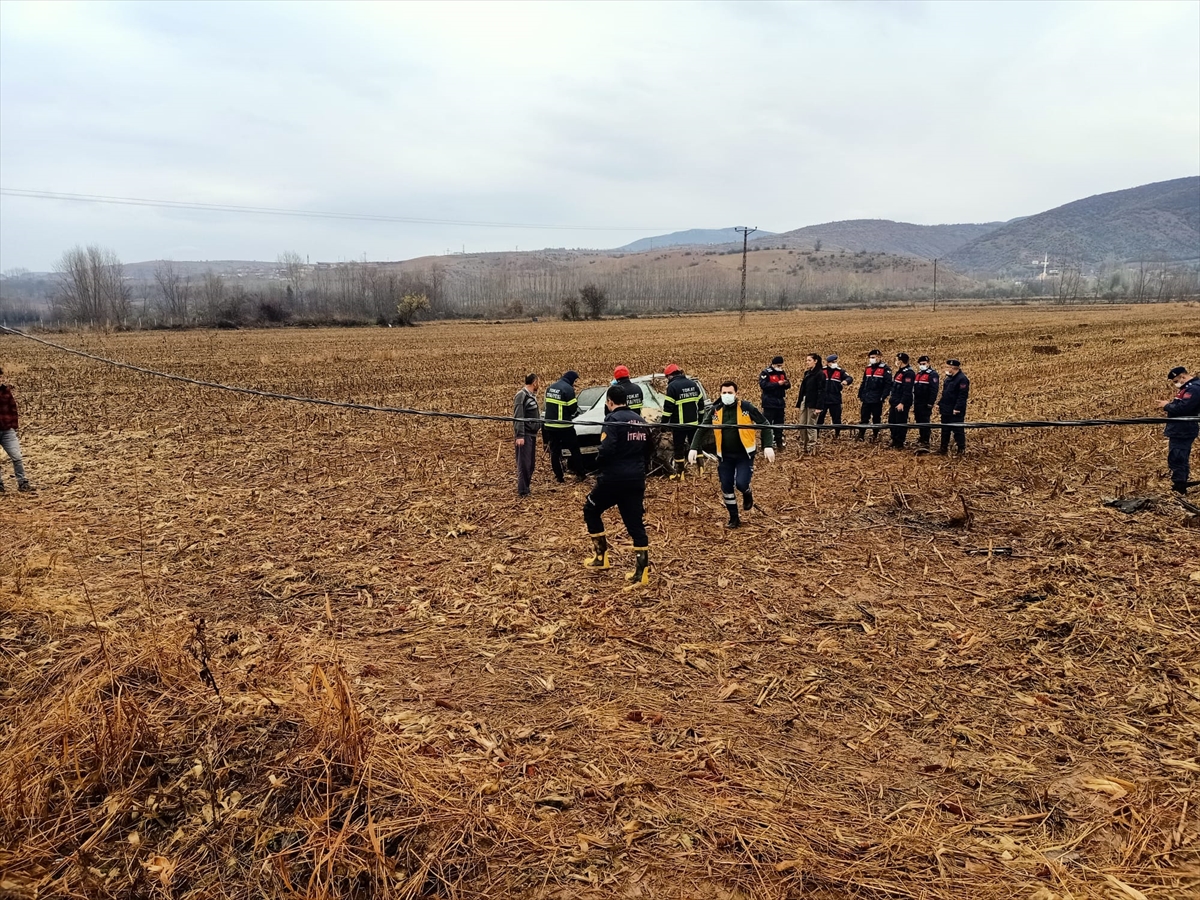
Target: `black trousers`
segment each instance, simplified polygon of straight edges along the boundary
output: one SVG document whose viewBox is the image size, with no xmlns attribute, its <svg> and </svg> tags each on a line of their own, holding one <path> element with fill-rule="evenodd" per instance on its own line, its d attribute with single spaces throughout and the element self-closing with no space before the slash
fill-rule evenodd
<svg viewBox="0 0 1200 900">
<path fill-rule="evenodd" d="M 871 402 L 863 401 L 861 405 L 860 418 L 860 424 L 880 424 L 882 419 L 882 400 Z M 858 440 L 862 440 L 866 433 L 866 429 L 859 429 Z M 872 440 L 877 440 L 879 435 L 879 431 L 875 429 L 872 433 Z"/>
<path fill-rule="evenodd" d="M 908 431 L 908 427 L 896 427 L 902 425 L 906 426 L 909 418 L 909 413 L 907 409 L 903 411 L 898 410 L 896 406 L 889 406 L 888 421 L 893 427 L 890 429 L 891 433 L 891 439 L 893 448 L 902 449 L 906 441 Z"/>
<path fill-rule="evenodd" d="M 773 425 L 781 425 L 786 424 L 786 408 L 764 408 L 762 411 L 767 422 Z M 774 429 L 774 445 L 776 449 L 783 449 L 784 445 L 784 436 L 785 432 L 781 429 Z"/>
<path fill-rule="evenodd" d="M 932 405 L 926 405 L 922 404 L 914 406 L 914 419 L 916 423 L 929 423 L 931 419 Z M 928 448 L 930 444 L 932 428 L 927 427 L 920 427 L 918 445 Z"/>
<path fill-rule="evenodd" d="M 691 444 L 697 429 L 693 426 L 672 427 L 673 453 L 673 458 L 676 463 L 685 463 L 688 456 Z"/>
<path fill-rule="evenodd" d="M 564 469 L 562 459 L 564 450 L 568 451 L 570 455 L 569 470 L 576 475 L 580 472 L 580 453 L 578 437 L 573 426 L 564 428 L 545 426 L 544 431 L 545 445 L 550 455 L 552 470 L 557 481 L 564 481 Z"/>
<path fill-rule="evenodd" d="M 644 522 L 644 502 L 645 480 L 615 482 L 598 482 L 589 494 L 583 508 L 583 515 L 589 534 L 594 536 L 606 533 L 601 515 L 613 506 L 617 506 L 623 522 L 633 542 L 635 549 L 643 550 L 648 548 L 648 538 Z"/>
<path fill-rule="evenodd" d="M 818 414 L 817 424 L 824 424 L 828 412 L 830 416 L 833 425 L 840 425 L 842 421 L 842 403 L 840 400 L 835 404 L 831 403 L 823 407 Z M 835 429 L 835 436 L 840 436 L 841 428 Z"/>
<path fill-rule="evenodd" d="M 965 413 L 951 414 L 942 413 L 941 418 L 943 425 L 941 432 L 941 451 L 948 450 L 952 435 L 959 451 L 965 450 L 965 429 L 946 426 L 965 421 Z"/>
<path fill-rule="evenodd" d="M 1168 466 L 1170 470 L 1173 484 L 1185 484 L 1189 481 L 1190 469 L 1190 459 L 1193 443 L 1197 439 L 1192 437 L 1184 438 L 1171 436 L 1168 440 Z"/>
</svg>

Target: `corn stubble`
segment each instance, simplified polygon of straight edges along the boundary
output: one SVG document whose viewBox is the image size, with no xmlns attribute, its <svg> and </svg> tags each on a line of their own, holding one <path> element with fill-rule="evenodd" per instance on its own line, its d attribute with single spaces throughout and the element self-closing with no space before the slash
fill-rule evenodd
<svg viewBox="0 0 1200 900">
<path fill-rule="evenodd" d="M 42 491 L 0 502 L 0 897 L 282 897 L 1053 898 L 1196 896 L 1200 713 L 1200 531 L 1168 500 L 1132 516 L 1102 506 L 1105 496 L 1165 495 L 1158 428 L 971 433 L 965 459 L 918 457 L 822 437 L 818 456 L 759 466 L 747 528 L 727 535 L 714 474 L 647 489 L 654 576 L 648 588 L 623 589 L 633 550 L 614 522 L 614 572 L 584 572 L 583 487 L 552 487 L 543 455 L 531 502 L 515 501 L 509 433 L 503 426 L 400 418 L 269 403 L 136 376 L 4 338 L 1 352 L 23 403 L 27 462 Z M 431 325 L 416 329 L 64 336 L 77 346 L 200 378 L 323 397 L 505 414 L 523 372 L 581 371 L 582 383 L 603 383 L 618 361 L 642 373 L 676 360 L 711 386 L 735 375 L 745 392 L 770 356 L 782 351 L 796 378 L 805 352 L 838 352 L 849 369 L 873 345 L 965 359 L 975 419 L 1152 415 L 1168 363 L 1200 363 L 1195 337 L 1163 338 L 1197 307 L 961 309 L 936 321 L 917 311 L 765 314 L 631 322 Z"/>
</svg>

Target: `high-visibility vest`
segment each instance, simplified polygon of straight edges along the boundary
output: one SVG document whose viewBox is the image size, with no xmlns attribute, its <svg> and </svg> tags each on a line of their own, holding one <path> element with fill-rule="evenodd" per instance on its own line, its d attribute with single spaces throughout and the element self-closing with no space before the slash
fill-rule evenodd
<svg viewBox="0 0 1200 900">
<path fill-rule="evenodd" d="M 756 427 L 739 429 L 739 436 L 748 454 L 755 451 L 757 443 L 757 425 Z M 744 409 L 741 400 L 737 404 L 737 424 L 744 426 L 754 426 L 753 422 Z M 719 427 L 714 430 L 717 456 L 722 456 L 722 443 L 723 427 Z M 723 425 L 723 408 L 719 406 L 714 409 L 712 425 Z"/>
<path fill-rule="evenodd" d="M 577 408 L 577 398 L 572 398 L 569 402 L 547 396 L 545 400 L 546 408 L 544 423 L 545 428 L 561 428 L 572 427 L 574 413 L 572 408 Z"/>
</svg>

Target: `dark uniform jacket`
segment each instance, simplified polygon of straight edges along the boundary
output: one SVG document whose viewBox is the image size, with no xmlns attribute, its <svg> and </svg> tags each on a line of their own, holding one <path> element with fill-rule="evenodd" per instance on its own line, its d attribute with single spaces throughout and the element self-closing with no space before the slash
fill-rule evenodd
<svg viewBox="0 0 1200 900">
<path fill-rule="evenodd" d="M 819 409 L 823 405 L 825 390 L 825 370 L 819 366 L 805 371 L 800 387 L 796 405 L 798 409 L 803 406 L 811 410 Z"/>
<path fill-rule="evenodd" d="M 641 386 L 631 381 L 630 377 L 624 377 L 616 380 L 616 384 L 622 385 L 626 392 L 626 404 L 629 409 L 635 412 L 639 412 L 644 405 L 643 394 Z"/>
<path fill-rule="evenodd" d="M 842 388 L 853 383 L 853 377 L 839 366 L 833 365 L 826 365 L 822 370 L 824 377 L 824 390 L 823 405 L 827 407 L 839 405 L 842 401 Z"/>
<path fill-rule="evenodd" d="M 514 434 L 516 438 L 535 436 L 540 428 L 541 424 L 539 407 L 535 396 L 523 387 L 515 396 L 512 416 L 515 421 L 513 422 Z"/>
<path fill-rule="evenodd" d="M 15 399 L 8 385 L 0 385 L 0 431 L 18 430 L 18 411 Z"/>
<path fill-rule="evenodd" d="M 1163 410 L 1167 418 L 1200 416 L 1200 375 L 1183 385 L 1172 400 Z M 1200 423 L 1192 422 L 1172 422 L 1165 426 L 1164 432 L 1167 437 L 1187 439 L 1194 439 L 1200 436 Z"/>
<path fill-rule="evenodd" d="M 923 371 L 918 371 L 915 375 L 913 403 L 917 407 L 931 407 L 936 404 L 940 379 L 936 370 L 931 367 Z"/>
<path fill-rule="evenodd" d="M 571 422 L 578 414 L 578 403 L 573 385 L 568 381 L 560 379 L 547 388 L 545 399 L 545 426 L 547 430 L 557 431 L 569 427 Z"/>
<path fill-rule="evenodd" d="M 686 424 L 695 424 L 699 421 L 701 408 L 703 401 L 701 389 L 695 381 L 681 373 L 674 375 L 669 379 L 666 392 L 667 398 L 664 402 L 662 420 L 667 423 Z"/>
<path fill-rule="evenodd" d="M 762 393 L 762 405 L 764 409 L 782 409 L 786 407 L 786 391 L 791 388 L 791 383 L 784 371 L 768 366 L 759 374 L 759 382 Z"/>
<path fill-rule="evenodd" d="M 943 416 L 951 415 L 956 411 L 965 416 L 969 392 L 969 379 L 962 371 L 947 377 L 943 383 L 941 398 L 938 405 L 939 413 Z"/>
<path fill-rule="evenodd" d="M 645 424 L 645 420 L 627 407 L 618 407 L 605 416 L 597 458 L 597 483 L 644 481 L 646 470 L 646 450 L 649 439 L 649 429 L 642 427 L 631 427 L 631 423 Z"/>
<path fill-rule="evenodd" d="M 873 366 L 869 365 L 865 368 L 862 382 L 858 391 L 858 398 L 865 403 L 872 403 L 881 402 L 888 397 L 891 389 L 892 377 L 890 367 L 884 362 Z"/>
<path fill-rule="evenodd" d="M 892 381 L 889 402 L 892 407 L 903 405 L 906 411 L 912 408 L 914 394 L 914 386 L 916 375 L 911 366 L 905 365 L 897 371 Z"/>
</svg>

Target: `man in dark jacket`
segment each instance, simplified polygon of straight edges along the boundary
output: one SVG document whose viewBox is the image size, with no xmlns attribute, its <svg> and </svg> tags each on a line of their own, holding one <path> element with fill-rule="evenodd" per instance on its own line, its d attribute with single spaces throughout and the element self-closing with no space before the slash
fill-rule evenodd
<svg viewBox="0 0 1200 900">
<path fill-rule="evenodd" d="M 537 434 L 541 425 L 540 412 L 536 396 L 539 388 L 539 380 L 537 374 L 531 373 L 525 377 L 524 387 L 515 394 L 512 414 L 517 468 L 517 488 L 518 496 L 528 496 L 536 458 L 536 448 Z"/>
<path fill-rule="evenodd" d="M 824 424 L 827 412 L 830 416 L 833 424 L 840 425 L 842 421 L 843 394 L 843 387 L 853 383 L 854 378 L 837 364 L 838 355 L 832 354 L 826 357 L 826 365 L 823 369 L 824 379 L 824 394 L 821 410 L 817 420 L 817 424 Z M 835 437 L 840 437 L 841 428 L 837 428 L 834 433 Z"/>
<path fill-rule="evenodd" d="M 859 387 L 858 394 L 861 403 L 860 424 L 881 424 L 883 401 L 890 395 L 892 382 L 891 370 L 882 360 L 882 352 L 876 348 L 870 352 L 868 364 L 864 371 L 863 380 Z M 863 441 L 867 429 L 860 429 L 857 437 L 857 441 Z M 879 437 L 879 429 L 872 429 L 872 442 L 877 441 Z"/>
<path fill-rule="evenodd" d="M 633 542 L 636 556 L 636 569 L 625 578 L 634 583 L 647 584 L 649 579 L 648 537 L 644 523 L 644 501 L 646 470 L 646 445 L 649 439 L 649 431 L 643 419 L 626 407 L 626 392 L 621 385 L 612 385 L 608 390 L 605 403 L 607 412 L 604 422 L 597 458 L 597 482 L 584 504 L 583 517 L 594 546 L 593 556 L 584 563 L 587 568 L 597 570 L 609 568 L 608 545 L 602 514 L 615 505 Z"/>
<path fill-rule="evenodd" d="M 544 433 L 545 445 L 550 455 L 553 474 L 558 483 L 564 483 L 563 456 L 564 451 L 569 452 L 570 460 L 567 466 L 577 479 L 582 479 L 578 437 L 572 422 L 579 412 L 574 386 L 579 374 L 573 370 L 568 370 L 560 379 L 549 386 L 545 392 Z"/>
<path fill-rule="evenodd" d="M 762 396 L 762 412 L 768 422 L 774 425 L 786 424 L 786 393 L 792 386 L 783 368 L 784 360 L 782 356 L 775 356 L 768 367 L 760 373 L 759 380 Z M 775 446 L 781 451 L 784 447 L 784 431 L 775 428 L 774 435 Z"/>
<path fill-rule="evenodd" d="M 773 435 L 774 430 L 763 414 L 750 403 L 738 400 L 736 383 L 730 379 L 722 383 L 720 399 L 704 416 L 701 425 L 715 424 L 723 426 L 714 430 L 719 479 L 724 503 L 730 516 L 726 528 L 734 529 L 740 527 L 736 490 L 743 493 L 743 508 L 748 511 L 754 504 L 751 486 L 754 458 L 757 447 L 756 430 L 761 432 L 763 452 L 768 462 L 774 462 Z M 688 461 L 696 462 L 704 436 L 704 430 L 697 430 Z M 757 430 L 754 425 L 763 426 Z"/>
<path fill-rule="evenodd" d="M 800 386 L 797 407 L 800 411 L 800 426 L 807 426 L 815 424 L 824 401 L 825 387 L 825 375 L 821 363 L 820 354 L 811 353 L 806 356 L 806 369 Z M 814 428 L 803 427 L 799 432 L 802 454 L 816 453 L 818 431 Z"/>
<path fill-rule="evenodd" d="M 938 405 L 940 417 L 943 424 L 941 431 L 941 444 L 938 455 L 948 454 L 950 439 L 953 434 L 956 445 L 956 451 L 960 456 L 965 450 L 965 429 L 952 427 L 954 423 L 960 423 L 965 421 L 970 384 L 968 377 L 961 370 L 960 360 L 954 358 L 947 360 L 941 398 Z"/>
<path fill-rule="evenodd" d="M 640 386 L 632 381 L 630 375 L 630 370 L 625 365 L 618 365 L 614 370 L 614 383 L 622 386 L 626 392 L 628 408 L 639 415 L 644 405 L 643 392 Z"/>
<path fill-rule="evenodd" d="M 1191 487 L 1196 486 L 1199 482 L 1189 481 L 1190 469 L 1190 457 L 1193 444 L 1200 433 L 1200 422 L 1169 422 L 1163 430 L 1169 441 L 1168 462 L 1172 479 L 1172 490 L 1182 495 Z M 1178 391 L 1171 400 L 1158 402 L 1167 418 L 1195 417 L 1200 415 L 1200 377 L 1190 376 L 1184 366 L 1178 366 L 1170 370 L 1168 377 Z"/>
<path fill-rule="evenodd" d="M 20 492 L 30 492 L 34 489 L 27 479 L 23 463 L 23 458 L 18 435 L 19 418 L 17 405 L 9 385 L 4 381 L 2 368 L 0 371 L 0 444 L 12 463 Z M 2 478 L 0 478 L 0 493 L 5 490 Z"/>
<path fill-rule="evenodd" d="M 669 480 L 683 480 L 688 450 L 696 431 L 695 427 L 699 421 L 703 397 L 700 386 L 685 374 L 682 368 L 672 362 L 663 369 L 668 380 L 662 416 L 662 422 L 679 426 L 671 429 L 673 444 L 673 470 Z"/>
<path fill-rule="evenodd" d="M 913 403 L 915 377 L 915 373 L 909 364 L 909 357 L 907 353 L 901 352 L 896 355 L 898 368 L 893 379 L 889 399 L 888 422 L 892 425 L 891 432 L 892 449 L 903 450 L 908 432 L 907 424 Z"/>
<path fill-rule="evenodd" d="M 913 404 L 914 419 L 918 424 L 930 422 L 932 410 L 938 399 L 939 375 L 931 364 L 928 356 L 920 356 L 918 362 L 918 370 L 915 376 Z M 918 453 L 930 451 L 931 427 L 919 427 Z"/>
</svg>

